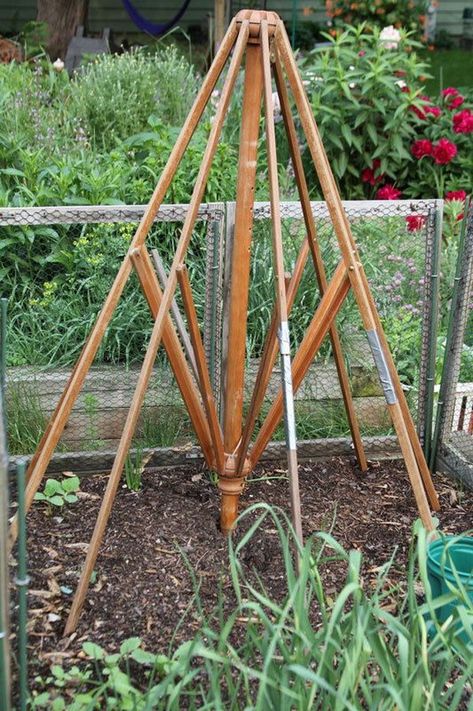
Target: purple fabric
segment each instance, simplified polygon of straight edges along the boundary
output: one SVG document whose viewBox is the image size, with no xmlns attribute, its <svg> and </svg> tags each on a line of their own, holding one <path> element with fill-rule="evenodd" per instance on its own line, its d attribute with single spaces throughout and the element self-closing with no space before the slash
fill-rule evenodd
<svg viewBox="0 0 473 711">
<path fill-rule="evenodd" d="M 149 21 L 135 8 L 130 0 L 123 0 L 123 4 L 134 24 L 143 31 L 154 36 L 159 36 L 166 33 L 168 31 L 179 21 L 185 12 L 191 0 L 184 0 L 183 4 L 175 16 L 166 23 L 160 24 L 156 24 Z"/>
</svg>

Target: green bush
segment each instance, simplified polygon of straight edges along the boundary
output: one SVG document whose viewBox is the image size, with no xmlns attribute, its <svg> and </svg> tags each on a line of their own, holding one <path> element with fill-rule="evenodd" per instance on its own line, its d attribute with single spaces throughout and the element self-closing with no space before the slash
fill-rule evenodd
<svg viewBox="0 0 473 711">
<path fill-rule="evenodd" d="M 69 110 L 84 128 L 86 134 L 98 148 L 110 149 L 125 139 L 146 128 L 149 117 L 155 114 L 164 124 L 181 127 L 193 102 L 198 84 L 196 72 L 175 46 L 169 45 L 150 54 L 140 49 L 121 55 L 101 55 L 88 64 L 75 80 L 76 85 L 71 93 Z"/>
<path fill-rule="evenodd" d="M 411 159 L 409 147 L 415 136 L 418 119 L 410 107 L 418 107 L 419 99 L 402 92 L 405 85 L 420 91 L 421 77 L 427 73 L 428 66 L 420 61 L 415 51 L 405 51 L 414 45 L 403 32 L 399 49 L 387 49 L 380 41 L 380 31 L 368 32 L 365 25 L 348 28 L 331 40 L 333 47 L 324 51 L 313 51 L 300 63 L 310 101 L 330 162 L 345 199 L 355 199 L 375 195 L 383 180 L 398 184 L 410 181 Z M 370 177 L 364 183 L 363 175 Z M 371 171 L 369 175 L 363 171 Z"/>
</svg>

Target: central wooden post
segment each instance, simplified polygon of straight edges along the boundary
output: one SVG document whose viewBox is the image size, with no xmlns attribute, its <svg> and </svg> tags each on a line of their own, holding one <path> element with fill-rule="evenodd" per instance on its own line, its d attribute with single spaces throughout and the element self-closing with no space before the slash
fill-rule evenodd
<svg viewBox="0 0 473 711">
<path fill-rule="evenodd" d="M 257 155 L 263 82 L 261 51 L 259 43 L 247 46 L 238 171 L 237 198 L 235 212 L 235 227 L 231 271 L 227 370 L 224 403 L 224 433 L 225 467 L 223 472 L 219 472 L 222 496 L 221 527 L 224 532 L 231 530 L 237 515 L 239 496 L 244 485 L 245 467 L 241 476 L 235 477 L 238 448 L 241 441 L 246 350 L 247 316 L 251 246 L 253 227 L 253 210 L 255 194 Z"/>
</svg>

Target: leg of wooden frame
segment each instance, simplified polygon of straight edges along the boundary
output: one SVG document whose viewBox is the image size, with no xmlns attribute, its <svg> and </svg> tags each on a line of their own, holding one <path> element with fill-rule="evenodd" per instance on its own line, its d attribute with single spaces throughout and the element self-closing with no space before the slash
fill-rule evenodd
<svg viewBox="0 0 473 711">
<path fill-rule="evenodd" d="M 242 473 L 245 460 L 248 454 L 248 449 L 258 416 L 264 401 L 264 397 L 269 383 L 278 351 L 277 330 L 278 322 L 277 315 L 274 311 L 266 338 L 256 378 L 251 401 L 243 432 L 236 471 L 238 477 Z M 305 239 L 297 258 L 293 274 L 285 279 L 287 298 L 288 315 L 290 314 L 299 285 L 302 277 L 309 253 L 309 240 Z"/>
<path fill-rule="evenodd" d="M 87 591 L 90 577 L 111 509 L 116 490 L 136 427 L 153 368 L 177 282 L 176 272 L 185 255 L 195 222 L 213 157 L 218 143 L 221 129 L 248 37 L 248 23 L 243 22 L 241 27 L 212 128 L 194 189 L 191 201 L 166 287 L 163 293 L 141 370 L 119 444 L 106 491 L 93 534 L 84 566 L 66 626 L 65 634 L 70 633 L 76 626 Z"/>
<path fill-rule="evenodd" d="M 174 298 L 171 303 L 171 311 L 176 327 L 176 329 L 193 372 L 196 382 L 198 382 L 198 372 L 194 354 L 190 340 L 180 311 Z M 157 249 L 152 249 L 151 254 L 155 267 L 158 279 L 161 289 L 165 289 L 167 282 L 167 277 L 164 266 Z"/>
<path fill-rule="evenodd" d="M 253 211 L 262 88 L 261 52 L 259 45 L 248 45 L 246 61 L 240 137 L 240 147 L 238 171 L 237 196 L 235 210 L 235 225 L 231 263 L 231 269 L 226 370 L 225 377 L 223 422 L 224 446 L 227 455 L 226 466 L 226 477 L 220 477 L 219 484 L 222 493 L 221 516 L 220 520 L 222 531 L 227 532 L 231 530 L 237 517 L 239 496 L 243 486 L 244 477 L 235 476 L 236 455 L 240 442 L 242 421 L 248 297 L 251 243 L 253 226 Z"/>
<path fill-rule="evenodd" d="M 195 355 L 202 399 L 208 419 L 216 460 L 217 471 L 222 472 L 224 468 L 224 458 L 223 439 L 218 417 L 216 403 L 213 395 L 210 377 L 206 361 L 205 352 L 200 332 L 190 283 L 186 267 L 182 265 L 177 271 L 177 276 L 183 300 L 193 351 Z"/>
<path fill-rule="evenodd" d="M 382 328 L 378 328 L 378 323 L 374 317 L 376 310 L 369 296 L 369 286 L 360 261 L 358 253 L 324 149 L 290 48 L 289 40 L 281 22 L 276 31 L 276 39 L 308 143 L 324 196 L 327 203 L 344 261 L 349 272 L 350 280 L 362 319 L 379 372 L 392 420 L 396 430 L 421 518 L 427 530 L 433 530 L 433 523 L 422 479 L 422 467 L 419 467 L 412 444 L 413 439 L 405 417 L 405 411 L 399 402 L 406 400 L 396 371 L 392 372 L 386 364 L 386 340 L 381 341 Z"/>
<path fill-rule="evenodd" d="M 311 208 L 309 194 L 299 149 L 297 135 L 290 107 L 289 99 L 279 59 L 276 52 L 274 65 L 276 85 L 280 101 L 282 117 L 284 121 L 297 185 L 315 271 L 321 295 L 325 292 L 328 284 L 324 265 L 317 237 L 315 223 Z M 358 464 L 362 471 L 367 471 L 368 466 L 352 397 L 348 375 L 338 332 L 335 321 L 329 332 L 333 354 L 337 370 L 346 411 Z"/>
<path fill-rule="evenodd" d="M 168 315 L 163 333 L 163 344 L 165 348 L 178 385 L 207 464 L 212 469 L 215 465 L 215 455 L 206 415 L 200 401 L 198 391 L 192 379 L 191 373 L 177 335 L 171 320 Z M 142 288 L 149 305 L 152 316 L 156 318 L 162 298 L 162 291 L 153 268 L 149 253 L 144 245 L 132 251 L 131 258 Z"/>
<path fill-rule="evenodd" d="M 335 272 L 333 278 L 321 300 L 303 339 L 294 358 L 292 368 L 292 375 L 294 392 L 296 392 L 319 349 L 350 288 L 350 284 L 345 265 L 341 262 Z M 254 468 L 270 439 L 282 416 L 283 410 L 283 393 L 279 391 L 261 427 L 255 442 L 250 452 L 250 467 Z"/>
<path fill-rule="evenodd" d="M 28 482 L 25 494 L 25 509 L 29 510 L 73 407 L 96 353 L 131 271 L 131 262 L 128 253 L 122 264 L 92 331 L 76 364 L 67 385 L 51 418 L 50 422 L 30 465 L 28 473 Z M 198 94 L 155 190 L 131 244 L 131 248 L 138 246 L 144 241 L 185 151 L 201 118 L 212 92 L 234 44 L 238 31 L 236 22 L 233 21 L 215 58 L 211 68 Z M 10 546 L 16 541 L 18 523 L 15 515 L 10 528 Z"/>
<path fill-rule="evenodd" d="M 289 329 L 281 221 L 275 131 L 274 126 L 272 92 L 270 51 L 267 20 L 261 20 L 261 40 L 263 72 L 266 139 L 272 225 L 276 296 L 276 307 L 279 331 L 278 335 L 281 364 L 281 384 L 284 406 L 286 441 L 291 500 L 292 518 L 295 532 L 300 542 L 303 543 L 298 472 L 296 432 L 290 349 L 290 333 Z"/>
</svg>

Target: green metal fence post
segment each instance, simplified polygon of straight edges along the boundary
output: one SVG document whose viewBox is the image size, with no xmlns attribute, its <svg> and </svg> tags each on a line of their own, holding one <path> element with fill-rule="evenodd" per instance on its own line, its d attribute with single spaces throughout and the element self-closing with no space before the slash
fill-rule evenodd
<svg viewBox="0 0 473 711">
<path fill-rule="evenodd" d="M 18 533 L 18 564 L 16 582 L 18 589 L 19 608 L 18 625 L 18 654 L 20 711 L 26 711 L 28 694 L 27 636 L 27 594 L 29 579 L 27 572 L 26 545 L 25 487 L 26 460 L 20 460 L 17 465 L 18 513 L 19 528 Z"/>
<path fill-rule="evenodd" d="M 439 200 L 435 212 L 435 228 L 432 249 L 431 288 L 431 305 L 429 331 L 429 343 L 427 364 L 424 421 L 424 453 L 427 461 L 429 461 L 432 441 L 432 429 L 433 421 L 435 380 L 437 345 L 438 327 L 439 299 L 439 279 L 441 248 L 443 209 L 443 202 Z"/>
<path fill-rule="evenodd" d="M 445 344 L 440 386 L 435 421 L 435 425 L 430 454 L 429 463 L 429 467 L 431 471 L 435 470 L 438 449 L 440 441 L 440 429 L 442 422 L 445 399 L 445 393 L 447 385 L 446 378 L 449 371 L 449 353 L 454 333 L 456 315 L 458 311 L 459 283 L 461 278 L 464 255 L 466 243 L 465 240 L 470 204 L 469 197 L 465 202 L 464 217 L 461 226 L 459 238 L 458 250 L 455 276 Z"/>
<path fill-rule="evenodd" d="M 11 686 L 10 675 L 9 617 L 9 591 L 8 556 L 7 550 L 8 544 L 8 513 L 9 509 L 8 486 L 8 458 L 6 434 L 6 421 L 4 409 L 4 391 L 6 356 L 6 324 L 7 300 L 3 298 L 0 302 L 0 709 L 10 710 L 10 690 Z"/>
</svg>

